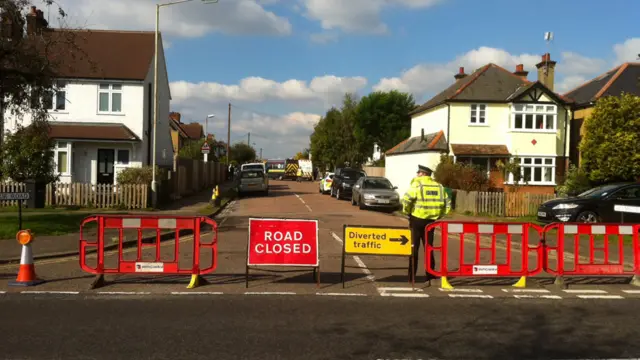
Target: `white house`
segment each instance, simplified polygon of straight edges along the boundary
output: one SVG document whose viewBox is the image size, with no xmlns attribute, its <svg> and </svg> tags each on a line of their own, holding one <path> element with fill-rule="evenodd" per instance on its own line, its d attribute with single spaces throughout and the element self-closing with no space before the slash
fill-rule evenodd
<svg viewBox="0 0 640 360">
<path fill-rule="evenodd" d="M 408 188 L 419 163 L 435 169 L 442 153 L 451 156 L 455 162 L 466 162 L 486 168 L 492 188 L 499 190 L 513 185 L 513 176 L 504 174 L 497 168 L 497 160 L 512 161 L 517 158 L 521 166 L 521 173 L 525 180 L 517 190 L 533 193 L 552 193 L 566 169 L 569 149 L 570 117 L 568 100 L 553 91 L 555 63 L 547 52 L 536 66 L 538 70 L 538 81 L 527 80 L 528 73 L 520 63 L 513 72 L 493 64 L 488 64 L 467 75 L 462 67 L 454 77 L 455 82 L 411 113 L 411 136 L 387 152 L 385 173 L 392 183 L 404 191 Z"/>
<path fill-rule="evenodd" d="M 109 31 L 95 30 L 85 31 L 77 30 L 74 41 L 84 54 L 76 58 L 70 56 L 63 69 L 59 70 L 58 88 L 53 98 L 41 100 L 50 105 L 50 136 L 56 140 L 56 145 L 54 161 L 62 183 L 76 182 L 98 184 L 114 184 L 119 171 L 128 167 L 139 167 L 152 164 L 153 134 L 154 32 Z M 159 54 L 158 104 L 156 162 L 161 167 L 172 166 L 173 150 L 170 133 L 169 114 L 171 98 L 162 41 L 160 37 Z M 5 113 L 5 129 L 10 132 L 15 131 L 17 125 L 28 126 L 31 119 L 27 116 L 20 120 Z M 32 12 L 27 17 L 27 29 L 33 29 L 30 25 L 38 14 Z M 63 31 L 54 29 L 45 29 L 49 32 Z"/>
</svg>

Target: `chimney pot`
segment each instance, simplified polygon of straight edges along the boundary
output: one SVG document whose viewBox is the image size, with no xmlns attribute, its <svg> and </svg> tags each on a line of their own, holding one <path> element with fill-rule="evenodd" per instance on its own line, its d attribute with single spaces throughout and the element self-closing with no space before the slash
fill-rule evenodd
<svg viewBox="0 0 640 360">
<path fill-rule="evenodd" d="M 36 15 L 37 13 L 37 7 L 35 6 L 31 6 L 31 9 L 30 14 L 32 15 Z"/>
<path fill-rule="evenodd" d="M 550 54 L 548 53 L 544 53 L 546 54 L 542 55 L 542 62 L 549 62 L 550 60 Z"/>
<path fill-rule="evenodd" d="M 523 72 L 524 70 L 523 64 L 520 64 L 516 65 L 516 72 Z"/>
<path fill-rule="evenodd" d="M 460 67 L 459 70 L 459 74 L 464 74 L 464 67 Z"/>
<path fill-rule="evenodd" d="M 424 141 L 425 136 L 424 132 L 424 128 L 422 128 L 421 131 L 421 141 Z"/>
<path fill-rule="evenodd" d="M 457 80 L 461 79 L 467 76 L 464 71 L 464 67 L 459 67 L 459 72 L 453 76 Z"/>
</svg>

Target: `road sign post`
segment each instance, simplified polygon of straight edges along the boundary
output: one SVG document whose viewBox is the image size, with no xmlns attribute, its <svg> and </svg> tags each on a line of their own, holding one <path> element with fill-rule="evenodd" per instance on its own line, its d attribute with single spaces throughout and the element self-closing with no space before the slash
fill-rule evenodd
<svg viewBox="0 0 640 360">
<path fill-rule="evenodd" d="M 313 268 L 313 276 L 318 288 L 320 284 L 319 251 L 318 244 L 318 221 L 303 219 L 283 219 L 249 218 L 249 226 L 247 248 L 247 258 L 245 278 L 245 284 L 248 289 L 250 266 L 276 266 L 309 267 Z"/>
<path fill-rule="evenodd" d="M 204 162 L 208 162 L 208 155 L 210 152 L 210 145 L 205 141 L 202 146 L 201 149 L 201 150 L 204 155 Z"/>
<path fill-rule="evenodd" d="M 19 230 L 22 230 L 22 207 L 23 201 L 30 200 L 30 194 L 27 192 L 14 192 L 10 193 L 0 193 L 0 201 L 18 201 L 18 216 Z"/>
<path fill-rule="evenodd" d="M 410 268 L 413 269 L 413 263 L 411 233 L 411 229 L 400 227 L 369 226 L 355 225 L 344 225 L 343 238 L 343 247 L 341 273 L 341 279 L 344 289 L 345 285 L 345 259 L 347 254 L 352 255 L 368 255 L 409 257 L 410 261 Z M 410 281 L 413 287 L 415 279 L 411 276 Z"/>
</svg>

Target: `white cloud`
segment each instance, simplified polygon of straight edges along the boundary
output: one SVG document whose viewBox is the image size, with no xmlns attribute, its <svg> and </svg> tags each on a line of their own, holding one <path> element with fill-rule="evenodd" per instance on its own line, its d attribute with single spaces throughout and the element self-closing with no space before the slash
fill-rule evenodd
<svg viewBox="0 0 640 360">
<path fill-rule="evenodd" d="M 381 13 L 385 7 L 396 6 L 406 7 L 414 9 L 431 7 L 443 0 L 333 0 L 303 0 L 306 11 L 306 16 L 312 19 L 319 21 L 323 29 L 328 30 L 340 29 L 347 32 L 356 33 L 383 34 L 388 32 L 388 26 L 382 22 L 380 17 Z"/>
<path fill-rule="evenodd" d="M 319 33 L 311 34 L 310 38 L 312 42 L 323 44 L 329 43 L 337 40 L 339 36 L 337 33 L 327 32 L 321 32 L 323 33 Z"/>
<path fill-rule="evenodd" d="M 210 4 L 203 4 L 198 1 L 170 6 L 162 7 L 160 11 L 160 28 L 163 33 L 173 36 L 188 37 L 199 37 L 212 32 L 231 34 L 289 35 L 292 31 L 292 26 L 288 20 L 265 9 L 263 5 L 268 5 L 276 2 L 272 0 L 233 0 Z M 153 30 L 155 26 L 155 5 L 159 1 L 151 0 L 56 0 L 68 15 L 65 21 L 72 27 L 100 29 Z"/>
<path fill-rule="evenodd" d="M 616 44 L 614 47 L 614 51 L 616 58 L 618 62 L 630 62 L 637 61 L 640 56 L 640 38 L 631 38 L 620 44 Z"/>
</svg>

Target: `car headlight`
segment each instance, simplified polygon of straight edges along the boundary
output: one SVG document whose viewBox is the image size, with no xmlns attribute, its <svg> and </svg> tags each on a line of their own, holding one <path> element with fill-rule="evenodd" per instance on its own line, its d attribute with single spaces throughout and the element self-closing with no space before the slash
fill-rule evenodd
<svg viewBox="0 0 640 360">
<path fill-rule="evenodd" d="M 350 184 L 344 183 L 342 183 L 342 185 L 345 189 L 346 188 L 350 187 Z"/>
<path fill-rule="evenodd" d="M 371 200 L 375 199 L 375 195 L 369 194 L 364 194 L 363 198 L 367 200 Z"/>
<path fill-rule="evenodd" d="M 571 204 L 560 204 L 553 207 L 554 210 L 565 210 L 574 209 L 578 207 L 578 204 L 574 204 L 570 203 Z"/>
</svg>

